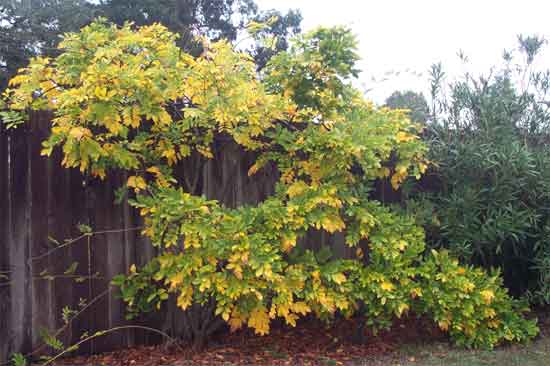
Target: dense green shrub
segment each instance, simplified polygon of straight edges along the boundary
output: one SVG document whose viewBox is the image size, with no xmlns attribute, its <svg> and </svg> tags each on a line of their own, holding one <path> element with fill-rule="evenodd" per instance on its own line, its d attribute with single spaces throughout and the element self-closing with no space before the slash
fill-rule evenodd
<svg viewBox="0 0 550 366">
<path fill-rule="evenodd" d="M 441 67 L 433 67 L 434 99 L 432 115 L 424 136 L 430 145 L 429 159 L 435 163 L 422 184 L 410 186 L 406 196 L 413 199 L 407 206 L 416 212 L 427 230 L 429 246 L 433 248 L 448 248 L 466 262 L 490 268 L 501 268 L 507 284 L 515 295 L 529 294 L 533 300 L 546 302 L 550 300 L 548 273 L 550 269 L 548 229 L 550 222 L 550 151 L 548 144 L 550 120 L 549 103 L 550 72 L 533 70 L 533 62 L 543 42 L 536 38 L 520 38 L 519 54 L 527 60 L 524 65 L 516 65 L 510 53 L 506 54 L 504 66 L 498 70 L 494 69 L 490 77 L 475 78 L 467 74 L 461 80 L 447 84 L 442 83 Z"/>
</svg>

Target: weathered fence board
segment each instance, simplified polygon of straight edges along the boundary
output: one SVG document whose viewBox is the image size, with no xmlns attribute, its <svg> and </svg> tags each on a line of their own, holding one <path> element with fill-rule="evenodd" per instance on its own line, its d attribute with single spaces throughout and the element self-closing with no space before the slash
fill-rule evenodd
<svg viewBox="0 0 550 366">
<path fill-rule="evenodd" d="M 61 155 L 58 150 L 49 158 L 40 156 L 41 143 L 48 134 L 50 115 L 46 113 L 34 113 L 29 124 L 11 132 L 0 130 L 0 274 L 9 274 L 9 279 L 0 279 L 0 362 L 6 361 L 11 352 L 49 351 L 47 347 L 41 347 L 40 329 L 58 329 L 64 326 L 62 311 L 64 307 L 80 311 L 84 301 L 86 309 L 58 336 L 65 344 L 77 341 L 82 334 L 128 324 L 124 316 L 124 304 L 117 298 L 116 289 L 109 289 L 109 282 L 114 275 L 126 272 L 131 264 L 143 265 L 155 255 L 156 251 L 140 234 L 140 216 L 125 203 L 114 205 L 114 192 L 128 177 L 123 173 L 112 174 L 103 181 L 83 177 L 78 171 L 65 169 L 60 165 Z M 209 160 L 193 155 L 179 167 L 177 174 L 185 184 L 186 190 L 218 200 L 231 207 L 243 204 L 254 204 L 274 193 L 275 169 L 263 169 L 253 177 L 248 177 L 247 171 L 254 161 L 254 155 L 240 150 L 232 141 L 221 138 L 214 149 L 215 159 Z M 159 342 L 159 336 L 140 330 L 124 330 L 95 340 L 82 346 L 80 352 L 96 352 L 137 344 Z M 176 334 L 181 325 L 181 318 L 175 304 L 169 303 L 162 312 L 143 317 L 142 323 Z M 314 247 L 329 243 L 339 256 L 348 256 L 351 252 L 344 244 L 343 236 L 317 232 L 308 235 L 307 244 L 302 239 L 302 245 Z M 103 233 L 81 239 L 70 245 L 64 242 L 82 236 L 76 227 L 80 224 L 90 225 L 94 231 Z M 75 261 L 78 265 L 74 273 L 64 273 Z M 75 277 L 86 278 L 76 282 Z"/>
<path fill-rule="evenodd" d="M 33 319 L 32 314 L 32 278 L 33 274 L 27 262 L 31 255 L 31 219 L 32 199 L 30 190 L 31 172 L 30 155 L 28 150 L 30 133 L 20 133 L 10 136 L 9 145 L 10 153 L 8 158 L 10 162 L 9 171 L 10 181 L 8 182 L 9 192 L 9 198 L 8 215 L 9 219 L 8 234 L 10 277 L 10 297 L 11 303 L 9 316 L 10 328 L 13 329 L 12 347 L 24 349 L 30 349 L 32 342 Z M 23 130 L 18 132 L 28 132 Z"/>
<path fill-rule="evenodd" d="M 9 248 L 7 235 L 9 222 L 8 211 L 8 168 L 7 160 L 8 152 L 8 139 L 7 135 L 0 124 L 0 299 L 2 299 L 0 302 L 0 362 L 4 361 L 9 349 L 9 327 L 7 314 L 10 312 L 10 303 L 8 300 L 10 297 L 10 287 L 8 281 L 4 276 L 8 274 L 9 268 Z"/>
</svg>

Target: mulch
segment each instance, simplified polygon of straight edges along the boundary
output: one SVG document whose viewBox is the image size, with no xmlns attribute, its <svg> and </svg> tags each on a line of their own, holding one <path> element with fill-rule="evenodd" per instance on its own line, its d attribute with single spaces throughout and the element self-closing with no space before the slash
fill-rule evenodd
<svg viewBox="0 0 550 366">
<path fill-rule="evenodd" d="M 55 363 L 60 366 L 179 366 L 202 365 L 228 366 L 263 365 L 281 366 L 285 365 L 334 366 L 348 366 L 360 364 L 367 364 L 368 360 L 390 354 L 403 344 L 447 339 L 430 321 L 413 317 L 396 321 L 390 330 L 381 332 L 376 335 L 366 334 L 362 337 L 357 337 L 357 320 L 340 320 L 328 327 L 318 321 L 312 320 L 303 321 L 295 329 L 284 326 L 277 327 L 267 336 L 257 336 L 248 330 L 220 336 L 202 351 L 198 352 L 186 348 L 162 345 L 154 346 L 143 346 L 115 351 L 96 355 L 67 358 Z"/>
</svg>

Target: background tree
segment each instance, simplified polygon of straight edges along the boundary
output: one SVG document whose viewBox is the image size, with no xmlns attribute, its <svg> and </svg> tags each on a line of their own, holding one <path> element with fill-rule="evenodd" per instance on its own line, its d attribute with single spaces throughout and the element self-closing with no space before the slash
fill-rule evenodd
<svg viewBox="0 0 550 366">
<path fill-rule="evenodd" d="M 269 47 L 259 44 L 255 45 L 250 51 L 254 58 L 256 63 L 260 69 L 264 67 L 272 56 L 288 48 L 290 39 L 301 32 L 301 26 L 302 16 L 298 10 L 290 10 L 284 15 L 274 10 L 270 10 L 258 15 L 253 19 L 259 23 L 268 23 L 270 19 L 276 18 L 276 20 L 261 30 L 257 36 L 262 37 L 272 37 L 274 44 Z"/>
<path fill-rule="evenodd" d="M 180 35 L 178 45 L 184 49 L 189 50 L 198 45 L 194 42 L 196 35 L 203 34 L 212 39 L 225 39 L 233 41 L 237 38 L 238 32 L 259 12 L 254 0 L 138 0 L 102 0 L 99 7 L 101 13 L 116 24 L 121 25 L 130 20 L 139 26 L 152 24 L 157 22 L 162 24 L 175 33 Z"/>
<path fill-rule="evenodd" d="M 261 31 L 263 36 L 277 37 L 275 47 L 271 48 L 256 44 L 249 50 L 257 60 L 259 66 L 263 66 L 274 52 L 285 49 L 288 45 L 288 38 L 300 31 L 301 16 L 298 11 L 291 10 L 286 15 L 273 10 L 265 12 L 260 11 L 253 0 L 104 0 L 99 2 L 86 0 L 5 0 L 0 3 L 0 91 L 7 87 L 7 82 L 19 68 L 25 66 L 30 57 L 39 55 L 46 56 L 54 56 L 58 54 L 56 47 L 64 33 L 77 31 L 96 17 L 102 16 L 122 26 L 128 20 L 138 25 L 148 25 L 158 22 L 166 26 L 173 32 L 179 34 L 178 45 L 196 55 L 200 52 L 200 42 L 195 42 L 195 36 L 202 34 L 212 39 L 224 39 L 235 41 L 246 24 L 254 20 L 261 22 L 273 16 L 278 17 L 277 21 Z"/>
<path fill-rule="evenodd" d="M 224 39 L 231 41 L 237 40 L 239 34 L 250 21 L 262 23 L 273 17 L 278 19 L 260 31 L 262 37 L 276 37 L 274 47 L 265 47 L 260 44 L 256 44 L 249 50 L 254 56 L 260 68 L 264 66 L 269 58 L 278 51 L 286 49 L 289 37 L 300 32 L 301 14 L 296 10 L 290 10 L 286 15 L 276 10 L 260 11 L 254 0 L 164 0 L 160 1 L 152 0 L 103 0 L 99 9 L 104 16 L 119 25 L 123 25 L 127 21 L 131 21 L 138 25 L 148 25 L 158 22 L 164 25 L 171 31 L 180 35 L 177 42 L 181 48 L 196 54 L 200 51 L 200 42 L 196 42 L 196 35 L 202 34 L 213 40 Z"/>
<path fill-rule="evenodd" d="M 430 112 L 427 100 L 422 93 L 418 93 L 408 90 L 410 91 L 395 91 L 385 100 L 385 106 L 397 109 L 406 109 L 410 110 L 410 117 L 412 121 L 424 123 L 428 121 Z"/>
<path fill-rule="evenodd" d="M 91 21 L 94 15 L 94 6 L 83 0 L 26 0 L 22 1 L 7 0 L 0 2 L 0 91 L 7 87 L 7 82 L 19 68 L 26 66 L 30 57 L 37 55 L 53 56 L 58 54 L 56 47 L 60 40 L 60 35 L 66 32 L 75 31 Z"/>
</svg>

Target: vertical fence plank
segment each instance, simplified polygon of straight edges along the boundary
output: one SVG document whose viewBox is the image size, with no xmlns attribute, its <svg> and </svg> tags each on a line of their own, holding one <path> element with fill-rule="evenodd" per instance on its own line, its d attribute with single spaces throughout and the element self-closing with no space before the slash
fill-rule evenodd
<svg viewBox="0 0 550 366">
<path fill-rule="evenodd" d="M 52 258 L 48 253 L 51 248 L 51 244 L 48 239 L 49 234 L 48 225 L 48 197 L 49 191 L 48 166 L 48 159 L 40 155 L 41 143 L 48 135 L 49 114 L 41 113 L 31 117 L 28 136 L 29 184 L 29 206 L 30 214 L 29 231 L 30 257 L 26 260 L 30 268 L 32 299 L 32 348 L 35 349 L 43 343 L 39 330 L 54 330 L 56 325 L 55 318 L 56 311 L 53 296 L 53 284 L 59 274 L 52 266 Z"/>
<path fill-rule="evenodd" d="M 108 266 L 106 271 L 104 284 L 105 288 L 109 288 L 111 279 L 115 276 L 121 273 L 126 273 L 127 265 L 128 261 L 127 256 L 132 256 L 132 251 L 128 252 L 130 244 L 126 242 L 126 233 L 125 208 L 123 203 L 115 203 L 115 191 L 126 182 L 125 175 L 119 172 L 114 177 L 109 187 L 105 203 L 106 207 L 110 208 L 113 214 L 113 218 L 111 222 L 107 223 L 107 227 L 114 232 L 105 234 L 108 254 Z M 109 316 L 108 323 L 109 329 L 127 324 L 125 317 L 125 307 L 119 297 L 117 292 L 113 289 L 109 294 Z M 112 334 L 106 346 L 109 350 L 113 349 L 114 345 L 127 346 L 129 342 L 131 331 L 127 330 L 123 330 Z"/>
<path fill-rule="evenodd" d="M 10 288 L 9 283 L 10 275 L 9 250 L 7 234 L 7 230 L 8 222 L 7 218 L 8 214 L 8 153 L 8 135 L 0 123 L 0 217 L 2 218 L 0 221 L 0 298 L 4 300 L 0 302 L 0 363 L 7 362 L 9 350 L 9 331 L 10 297 Z"/>
<path fill-rule="evenodd" d="M 110 279 L 115 275 L 124 271 L 124 237 L 123 233 L 124 227 L 122 207 L 114 204 L 115 197 L 114 191 L 122 183 L 118 174 L 113 174 L 103 181 L 94 181 L 92 189 L 94 193 L 94 205 L 93 209 L 94 221 L 94 231 L 101 231 L 105 233 L 94 236 L 92 263 L 93 272 L 98 274 L 102 277 L 93 281 L 95 297 L 109 288 Z M 116 298 L 114 293 L 110 292 L 107 296 L 98 303 L 95 309 L 94 326 L 97 330 L 106 330 L 123 324 L 122 308 L 120 301 Z M 99 338 L 94 344 L 94 351 L 106 351 L 112 349 L 114 345 L 125 345 L 125 331 L 121 331 Z"/>
<path fill-rule="evenodd" d="M 130 258 L 124 271 L 127 272 L 130 265 L 135 264 L 140 267 L 148 263 L 158 252 L 152 245 L 148 239 L 141 235 L 141 229 L 128 232 L 130 238 L 133 238 L 135 247 L 135 258 Z M 133 331 L 135 344 L 153 344 L 159 340 L 158 335 L 140 329 Z M 155 314 L 147 314 L 140 319 L 141 324 L 154 327 L 160 324 L 162 318 Z M 130 210 L 130 219 L 132 224 L 128 226 L 132 228 L 137 228 L 143 226 L 143 219 L 136 210 Z M 130 260 L 136 260 L 131 262 Z"/>
<path fill-rule="evenodd" d="M 51 249 L 50 264 L 53 273 L 62 274 L 76 261 L 73 252 L 73 245 L 61 247 L 66 240 L 71 238 L 73 231 L 72 224 L 71 197 L 71 172 L 61 166 L 61 152 L 56 150 L 48 160 L 47 170 L 48 184 L 47 209 L 48 235 Z M 66 307 L 78 311 L 78 300 L 73 291 L 76 278 L 64 277 L 57 277 L 52 284 L 52 304 L 56 329 L 65 328 L 58 338 L 65 344 L 69 344 L 73 338 L 71 326 L 66 325 L 62 317 L 62 309 Z M 87 263 L 78 263 L 76 275 Z M 74 245 L 82 245 L 81 242 Z"/>
<path fill-rule="evenodd" d="M 91 265 L 92 245 L 90 238 L 82 235 L 78 228 L 81 225 L 87 225 L 93 227 L 93 223 L 90 218 L 89 209 L 91 198 L 89 194 L 89 189 L 83 176 L 76 170 L 69 171 L 69 215 L 65 223 L 70 229 L 70 238 L 82 238 L 68 247 L 70 255 L 70 260 L 79 264 L 77 268 L 76 274 L 82 278 L 87 278 L 91 270 Z M 72 284 L 72 297 L 65 300 L 74 309 L 79 310 L 86 308 L 71 324 L 72 342 L 78 340 L 80 336 L 86 332 L 91 332 L 93 324 L 93 306 L 85 307 L 94 300 L 91 280 L 84 280 L 82 281 L 74 281 Z M 82 353 L 88 353 L 93 351 L 93 343 L 89 342 L 82 345 L 78 350 Z"/>
<path fill-rule="evenodd" d="M 32 329 L 32 281 L 30 269 L 27 261 L 30 255 L 30 213 L 32 206 L 32 202 L 30 198 L 30 181 L 31 177 L 28 146 L 28 137 L 29 133 L 28 126 L 20 127 L 10 136 L 9 167 L 9 184 L 8 231 L 9 258 L 12 274 L 10 285 L 10 323 L 9 327 L 12 333 L 10 340 L 10 349 L 22 352 L 27 352 L 31 350 Z"/>
<path fill-rule="evenodd" d="M 121 204 L 121 208 L 123 227 L 125 230 L 122 235 L 124 255 L 122 265 L 117 274 L 122 273 L 122 274 L 126 273 L 132 264 L 139 265 L 136 258 L 138 242 L 138 235 L 141 230 L 137 231 L 135 230 L 138 224 L 135 220 L 126 197 Z M 125 341 L 127 346 L 132 346 L 136 344 L 136 331 L 127 331 Z M 118 303 L 120 307 L 120 312 L 119 316 L 121 321 L 125 321 L 125 305 L 122 301 L 118 300 Z M 121 184 L 123 184 L 127 181 L 128 175 L 125 171 L 120 174 Z M 120 299 L 120 294 L 117 289 L 113 289 L 112 295 Z"/>
</svg>

